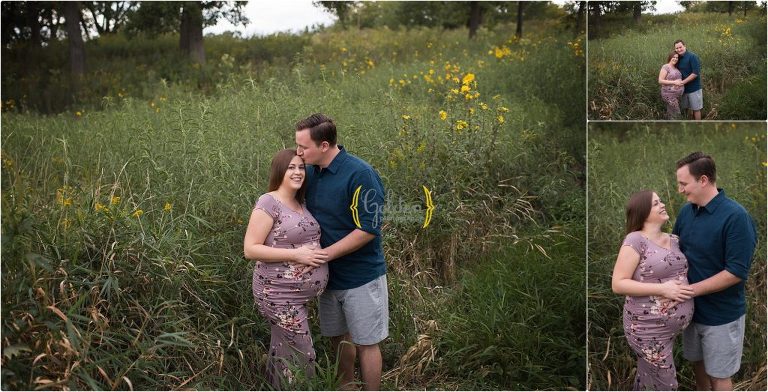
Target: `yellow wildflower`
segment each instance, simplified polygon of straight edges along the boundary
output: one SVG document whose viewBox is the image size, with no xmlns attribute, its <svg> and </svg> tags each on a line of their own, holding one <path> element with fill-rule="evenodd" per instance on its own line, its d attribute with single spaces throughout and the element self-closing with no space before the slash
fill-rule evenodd
<svg viewBox="0 0 768 392">
<path fill-rule="evenodd" d="M 443 110 L 440 110 L 439 112 L 439 116 L 441 120 L 445 121 L 447 118 L 447 112 Z"/>
<path fill-rule="evenodd" d="M 480 103 L 480 108 L 483 110 L 488 110 L 488 105 L 484 103 Z"/>
<path fill-rule="evenodd" d="M 172 211 L 173 205 L 171 203 L 167 202 L 166 202 L 163 208 L 164 212 L 166 212 L 167 213 Z"/>
<path fill-rule="evenodd" d="M 457 95 L 459 94 L 459 90 L 457 89 L 452 89 L 450 90 L 453 94 L 457 94 Z"/>
<path fill-rule="evenodd" d="M 403 113 L 402 118 L 403 120 L 407 120 L 406 121 L 411 119 L 411 116 L 404 114 Z"/>
<path fill-rule="evenodd" d="M 463 93 L 469 92 L 470 88 L 468 85 L 464 84 L 463 86 L 462 84 L 460 91 Z"/>
<path fill-rule="evenodd" d="M 144 214 L 143 210 L 139 209 L 137 209 L 132 215 L 133 217 L 138 218 Z"/>
<path fill-rule="evenodd" d="M 110 204 L 112 205 L 116 205 L 120 203 L 121 199 L 119 196 L 112 196 L 110 200 Z"/>
<path fill-rule="evenodd" d="M 472 73 L 467 73 L 462 79 L 462 84 L 467 85 L 473 81 L 475 80 L 475 75 Z"/>
<path fill-rule="evenodd" d="M 502 106 L 497 109 L 500 112 L 507 112 L 510 110 L 507 108 Z"/>
<path fill-rule="evenodd" d="M 108 209 L 104 205 L 98 202 L 97 202 L 94 207 L 95 211 L 98 212 L 105 211 Z"/>
<path fill-rule="evenodd" d="M 462 120 L 457 120 L 455 126 L 456 130 L 462 130 L 468 127 L 468 123 L 466 121 Z"/>
<path fill-rule="evenodd" d="M 499 123 L 499 124 L 503 124 L 505 121 L 505 119 L 503 115 L 499 115 L 497 118 L 497 119 Z"/>
</svg>

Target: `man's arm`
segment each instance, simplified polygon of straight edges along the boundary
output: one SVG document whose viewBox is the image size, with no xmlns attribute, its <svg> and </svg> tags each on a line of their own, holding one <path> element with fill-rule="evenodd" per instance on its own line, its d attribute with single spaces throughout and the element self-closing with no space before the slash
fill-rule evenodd
<svg viewBox="0 0 768 392">
<path fill-rule="evenodd" d="M 700 70 L 700 62 L 697 56 L 694 55 L 692 59 L 691 60 L 691 74 L 683 80 L 683 84 L 687 84 L 688 82 L 692 81 L 697 78 L 701 71 Z"/>
<path fill-rule="evenodd" d="M 721 291 L 741 282 L 741 278 L 734 275 L 726 270 L 725 270 L 704 280 L 693 284 L 694 296 L 696 297 Z"/>
<path fill-rule="evenodd" d="M 686 84 L 695 79 L 696 79 L 698 75 L 694 73 L 691 73 L 689 76 L 682 80 L 682 83 L 685 84 Z"/>
<path fill-rule="evenodd" d="M 377 236 L 359 229 L 355 229 L 343 238 L 332 245 L 323 249 L 328 253 L 329 261 L 331 261 L 356 251 L 375 238 Z"/>
</svg>

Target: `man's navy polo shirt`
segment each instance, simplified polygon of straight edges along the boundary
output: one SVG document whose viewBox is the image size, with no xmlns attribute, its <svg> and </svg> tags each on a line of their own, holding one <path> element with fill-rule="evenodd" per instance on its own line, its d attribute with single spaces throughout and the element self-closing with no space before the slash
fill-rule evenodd
<svg viewBox="0 0 768 392">
<path fill-rule="evenodd" d="M 377 236 L 356 251 L 329 262 L 329 281 L 326 289 L 337 290 L 345 290 L 359 287 L 385 274 L 386 270 L 381 239 L 381 228 L 385 195 L 381 179 L 374 169 L 363 160 L 349 153 L 339 144 L 340 151 L 327 168 L 323 169 L 316 165 L 307 167 L 307 189 L 306 206 L 321 226 L 321 246 L 325 248 L 337 242 L 356 229 L 362 230 Z"/>
<path fill-rule="evenodd" d="M 687 78 L 690 74 L 694 73 L 698 76 L 693 80 L 684 85 L 684 93 L 691 93 L 701 89 L 701 72 L 700 61 L 697 55 L 691 51 L 687 51 L 679 60 L 677 66 L 681 73 L 683 79 Z"/>
<path fill-rule="evenodd" d="M 679 236 L 681 249 L 687 258 L 689 266 L 688 277 L 690 283 L 697 283 L 726 270 L 741 279 L 739 283 L 724 290 L 706 295 L 695 297 L 694 322 L 707 325 L 721 325 L 734 321 L 746 313 L 745 286 L 757 240 L 756 228 L 752 219 L 744 208 L 736 202 L 726 197 L 723 189 L 718 189 L 719 193 L 703 208 L 689 202 L 683 206 L 674 225 L 673 233 Z"/>
</svg>

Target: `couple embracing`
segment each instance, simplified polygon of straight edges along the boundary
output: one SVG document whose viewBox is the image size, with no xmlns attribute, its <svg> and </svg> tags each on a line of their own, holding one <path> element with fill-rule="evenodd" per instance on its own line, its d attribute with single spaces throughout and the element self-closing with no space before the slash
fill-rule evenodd
<svg viewBox="0 0 768 392">
<path fill-rule="evenodd" d="M 703 107 L 703 98 L 701 80 L 701 69 L 699 57 L 694 53 L 688 50 L 683 40 L 679 39 L 673 43 L 673 51 L 668 54 L 667 61 L 662 67 L 659 73 L 658 82 L 661 86 L 661 96 L 666 106 L 666 120 L 678 120 L 681 115 L 681 109 L 689 109 L 691 118 L 695 120 L 701 120 L 701 111 Z"/>
<path fill-rule="evenodd" d="M 731 377 L 739 370 L 744 338 L 746 306 L 745 287 L 757 238 L 754 222 L 743 207 L 725 195 L 725 191 L 716 186 L 715 161 L 709 156 L 697 151 L 678 161 L 676 171 L 678 190 L 689 201 L 682 208 L 675 222 L 672 234 L 663 233 L 662 227 L 670 218 L 657 193 L 647 190 L 633 194 L 626 206 L 626 236 L 619 251 L 612 277 L 612 288 L 615 293 L 626 295 L 623 313 L 623 326 L 628 343 L 637 356 L 637 368 L 633 390 L 675 390 L 678 386 L 672 350 L 676 336 L 683 332 L 683 357 L 692 362 L 698 390 L 732 390 Z"/>
<path fill-rule="evenodd" d="M 247 259 L 256 260 L 253 276 L 253 292 L 258 310 L 271 324 L 271 339 L 267 362 L 267 378 L 274 389 L 291 389 L 298 372 L 309 378 L 314 375 L 316 357 L 308 321 L 308 302 L 319 295 L 319 312 L 321 334 L 331 338 L 333 349 L 338 356 L 339 370 L 343 388 L 349 388 L 355 377 L 355 358 L 359 358 L 363 388 L 376 391 L 380 386 L 382 361 L 379 343 L 388 336 L 388 297 L 385 264 L 381 240 L 381 210 L 367 208 L 362 205 L 356 209 L 350 209 L 355 191 L 366 195 L 365 199 L 380 207 L 384 201 L 384 190 L 380 177 L 371 166 L 336 143 L 337 135 L 335 121 L 321 114 L 314 114 L 296 124 L 295 142 L 298 148 L 278 151 L 271 164 L 268 192 L 259 198 L 252 212 L 244 240 L 244 254 Z"/>
</svg>

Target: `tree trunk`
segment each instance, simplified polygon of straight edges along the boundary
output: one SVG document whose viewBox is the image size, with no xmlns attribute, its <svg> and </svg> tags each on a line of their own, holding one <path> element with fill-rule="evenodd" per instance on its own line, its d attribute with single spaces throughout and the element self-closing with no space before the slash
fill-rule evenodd
<svg viewBox="0 0 768 392">
<path fill-rule="evenodd" d="M 591 14 L 589 18 L 588 33 L 590 39 L 596 38 L 599 34 L 601 18 L 601 14 L 600 5 L 596 2 L 591 2 L 587 4 L 589 4 L 591 8 Z"/>
<path fill-rule="evenodd" d="M 70 67 L 73 84 L 75 91 L 79 86 L 79 82 L 85 72 L 85 54 L 84 43 L 80 26 L 80 2 L 64 2 L 64 12 L 66 20 L 66 27 L 69 46 Z"/>
<path fill-rule="evenodd" d="M 31 30 L 31 40 L 32 44 L 36 47 L 41 46 L 42 41 L 41 36 L 41 31 L 42 27 L 39 18 L 39 14 L 40 10 L 39 5 L 35 2 L 26 2 L 27 8 L 27 12 L 28 24 Z"/>
<path fill-rule="evenodd" d="M 579 1 L 578 3 L 578 7 L 576 24 L 575 31 L 574 35 L 578 35 L 581 31 L 582 25 L 582 20 L 584 17 L 584 11 L 586 7 L 586 1 Z"/>
<path fill-rule="evenodd" d="M 180 30 L 180 48 L 183 53 L 188 54 L 194 63 L 205 64 L 205 54 L 203 42 L 203 22 L 201 6 L 199 2 L 185 2 L 182 14 Z"/>
<path fill-rule="evenodd" d="M 637 24 L 640 22 L 642 9 L 642 2 L 637 2 L 633 4 L 633 19 L 635 24 Z"/>
<path fill-rule="evenodd" d="M 516 32 L 515 34 L 517 38 L 521 38 L 522 36 L 523 20 L 523 16 L 524 2 L 520 1 L 518 1 L 517 18 L 516 28 Z"/>
<path fill-rule="evenodd" d="M 741 2 L 743 3 L 743 16 L 746 17 L 747 15 L 747 2 L 745 1 Z"/>
<path fill-rule="evenodd" d="M 478 1 L 471 1 L 470 4 L 469 34 L 469 38 L 472 39 L 476 36 L 477 29 L 478 29 L 482 21 L 482 9 Z"/>
<path fill-rule="evenodd" d="M 734 2 L 730 1 L 728 3 L 728 12 L 729 16 L 731 16 L 735 7 L 735 6 Z"/>
</svg>

